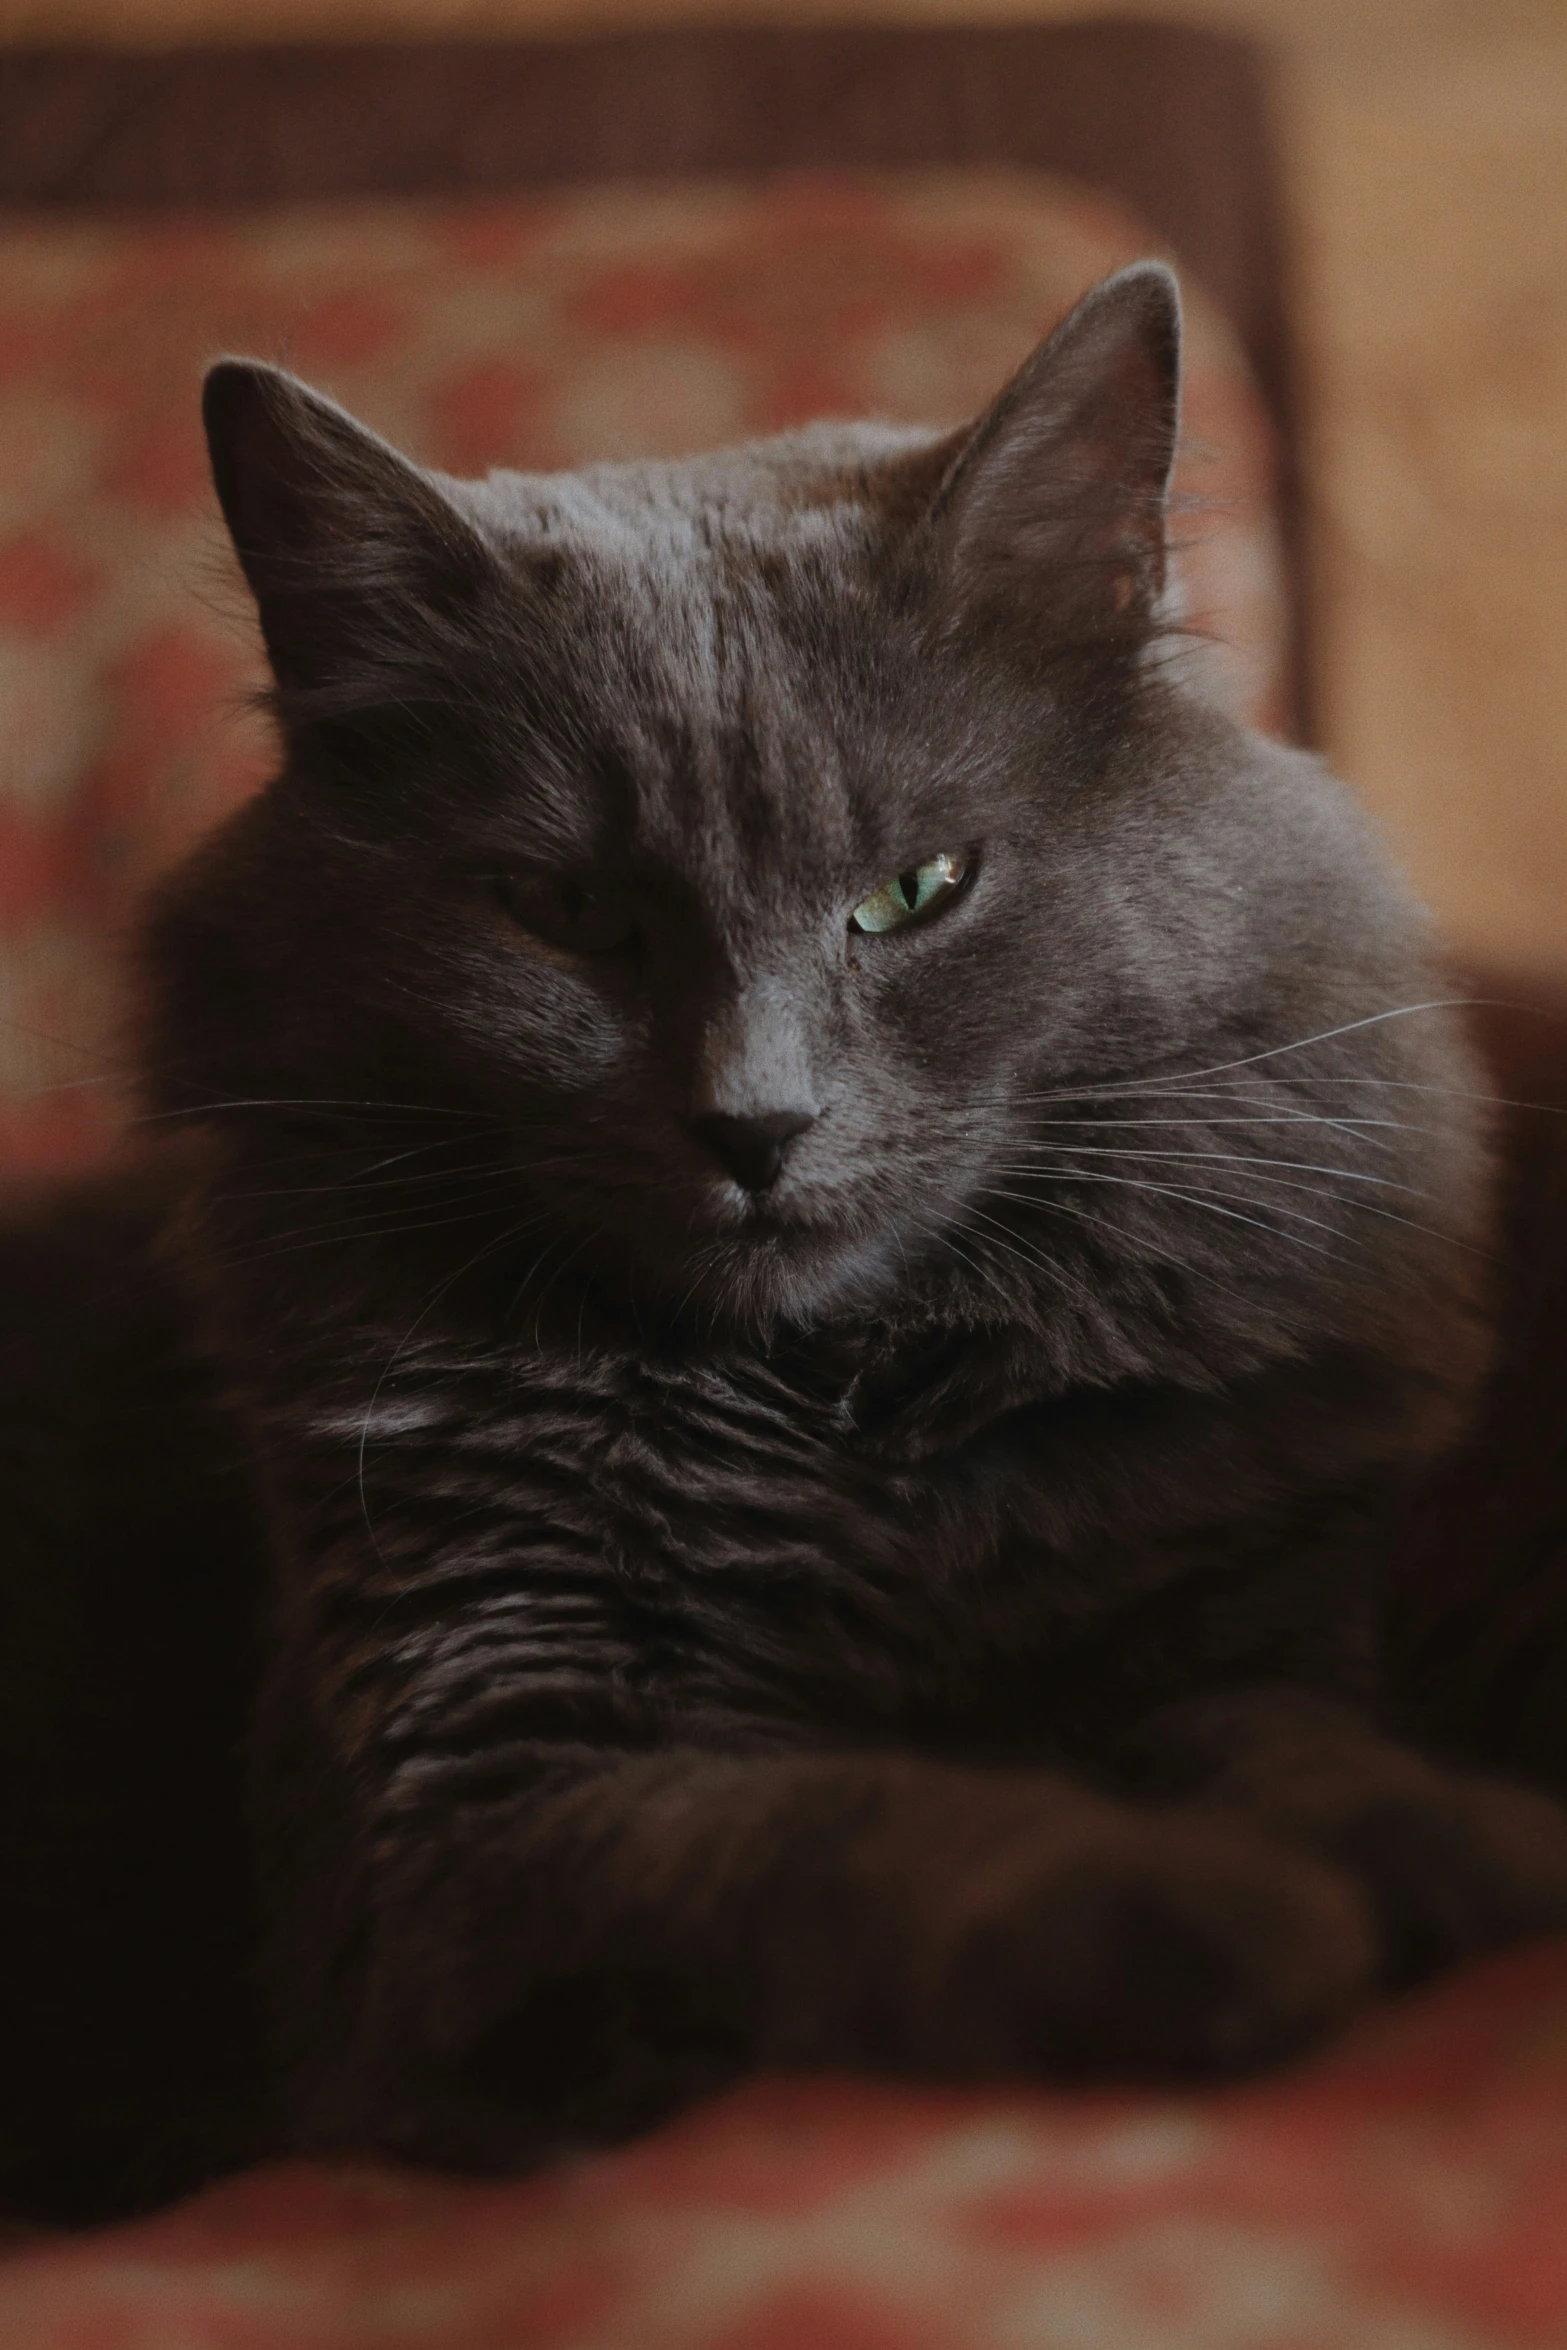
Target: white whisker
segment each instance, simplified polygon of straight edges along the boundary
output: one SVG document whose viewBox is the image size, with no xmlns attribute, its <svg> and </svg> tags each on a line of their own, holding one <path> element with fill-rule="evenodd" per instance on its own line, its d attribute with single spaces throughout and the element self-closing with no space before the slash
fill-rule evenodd
<svg viewBox="0 0 1567 2350">
<path fill-rule="evenodd" d="M 1228 1073 L 1318 1045 L 1396 1019 L 1435 1011 L 1474 1008 L 1484 999 L 1455 998 L 1394 1007 L 1271 1048 L 1167 1076 L 1117 1081 L 1098 1089 L 1105 1097 L 1135 1094 Z M 1027 1098 L 1037 1101 L 1077 1097 L 1084 1089 L 1079 1088 L 1063 1094 L 1039 1094 Z"/>
<path fill-rule="evenodd" d="M 1140 1151 L 1121 1146 L 1099 1146 L 1078 1143 L 1060 1145 L 1042 1144 L 1037 1147 L 1040 1154 L 1069 1152 L 1073 1157 L 1108 1156 L 1126 1160 L 1153 1160 L 1162 1162 L 1209 1163 L 1322 1175 L 1402 1192 L 1410 1196 L 1429 1199 L 1436 1196 L 1390 1177 L 1340 1167 L 1261 1156 L 1242 1152 L 1208 1151 Z"/>
<path fill-rule="evenodd" d="M 1219 1198 L 1248 1198 L 1246 1193 L 1206 1194 L 1170 1185 L 1153 1184 L 1145 1180 L 1085 1171 L 1082 1175 L 1071 1179 L 1132 1189 L 1155 1195 L 1180 1199 L 1216 1215 L 1249 1225 L 1276 1239 L 1283 1239 L 1322 1255 L 1331 1255 L 1335 1252 L 1318 1243 L 1308 1241 L 1298 1234 L 1284 1232 L 1266 1221 L 1217 1204 Z M 1046 1204 L 1029 1196 L 990 1188 L 985 1195 L 1031 1206 Z M 1276 1212 L 1341 1236 L 1336 1228 L 1292 1210 L 1279 1208 Z"/>
<path fill-rule="evenodd" d="M 1069 1284 L 1091 1308 L 1094 1304 L 1093 1292 L 1081 1280 L 1047 1252 L 1030 1252 L 1020 1245 L 1022 1236 L 1011 1234 L 1002 1222 L 971 1203 L 968 1210 L 968 1217 L 976 1217 L 993 1229 L 998 1238 L 976 1233 L 974 1237 L 980 1246 L 1003 1247 L 1009 1255 L 1035 1268 L 1050 1271 Z"/>
<path fill-rule="evenodd" d="M 417 1332 L 454 1285 L 497 1248 L 517 1237 L 528 1227 L 524 1224 L 510 1228 L 483 1245 L 433 1291 L 413 1323 L 399 1341 L 377 1378 L 361 1427 L 356 1460 L 356 1480 L 362 1518 L 369 1539 L 383 1568 L 390 1569 L 375 1532 L 369 1509 L 366 1485 L 366 1453 L 374 1412 L 388 1377 Z"/>
<path fill-rule="evenodd" d="M 1376 1216 L 1474 1255 L 1489 1258 L 1491 1253 L 1416 1217 L 1412 1217 L 1368 1199 L 1327 1191 L 1320 1185 L 1296 1183 L 1276 1174 L 1258 1172 L 1253 1179 L 1274 1189 L 1289 1189 L 1344 1208 L 1356 1216 Z M 1035 1165 L 1001 1165 L 996 1171 L 1010 1176 L 1037 1177 L 1052 1172 Z M 1057 1169 L 1061 1179 L 1111 1180 L 1094 1170 Z M 1219 1190 L 1213 1186 L 1198 1186 L 1193 1184 L 1185 1188 L 1194 1191 L 1199 1188 L 1223 1198 L 1251 1199 L 1250 1192 Z M 1337 1226 L 1322 1226 L 1352 1241 L 1356 1235 Z M 1279 1205 L 1279 1214 L 1299 1213 Z M 1252 1200 L 1253 1205 L 1273 1204 Z M 1414 1196 L 1431 1197 L 1435 1195 L 1421 1193 Z"/>
<path fill-rule="evenodd" d="M 1046 1212 L 1068 1216 L 1084 1224 L 1109 1233 L 1124 1247 L 1130 1240 L 1143 1252 L 1163 1260 L 1184 1276 L 1197 1280 L 1244 1305 L 1247 1301 L 1242 1292 L 1209 1271 L 1148 1237 L 1129 1233 L 1126 1227 L 1094 1214 L 1078 1204 L 1053 1197 L 1025 1203 Z"/>
</svg>

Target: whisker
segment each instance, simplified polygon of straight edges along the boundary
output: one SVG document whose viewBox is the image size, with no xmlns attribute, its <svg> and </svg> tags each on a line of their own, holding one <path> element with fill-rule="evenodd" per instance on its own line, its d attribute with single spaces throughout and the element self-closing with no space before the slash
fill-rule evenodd
<svg viewBox="0 0 1567 2350">
<path fill-rule="evenodd" d="M 1431 1223 L 1404 1214 L 1367 1199 L 1328 1191 L 1319 1185 L 1293 1183 L 1283 1176 L 1258 1172 L 1254 1179 L 1274 1189 L 1290 1189 L 1344 1208 L 1357 1216 L 1370 1215 L 1394 1222 L 1411 1230 L 1492 1262 L 1493 1254 Z M 995 1171 L 1014 1176 L 1037 1176 L 1045 1171 L 1038 1166 L 1001 1166 Z M 1094 1170 L 1061 1169 L 1063 1179 L 1110 1180 Z M 1221 1198 L 1250 1199 L 1249 1192 L 1218 1191 L 1215 1186 L 1190 1186 L 1208 1191 Z M 1353 1242 L 1358 1236 L 1337 1226 L 1322 1226 Z M 1280 1206 L 1279 1213 L 1296 1213 Z M 1420 1192 L 1419 1197 L 1436 1197 Z"/>
<path fill-rule="evenodd" d="M 1480 1008 L 1488 999 L 1454 998 L 1393 1007 L 1257 1052 L 1173 1074 L 1170 1078 L 1151 1077 L 1118 1081 L 1101 1089 L 1105 1095 L 1143 1092 L 1170 1083 L 1222 1075 L 1236 1069 L 1246 1068 L 1396 1019 L 1442 1010 Z M 1041 1101 L 1064 1097 L 1047 1093 L 1027 1097 Z"/>
<path fill-rule="evenodd" d="M 936 1223 L 932 1222 L 919 1227 L 928 1237 L 944 1248 L 988 1289 L 999 1289 L 1001 1284 L 994 1268 L 976 1260 L 960 1247 L 953 1236 L 953 1227 L 948 1223 Z M 968 1230 L 965 1218 L 958 1228 Z"/>
<path fill-rule="evenodd" d="M 462 1148 L 473 1137 L 463 1135 L 444 1137 L 399 1151 L 361 1171 L 356 1180 L 365 1181 L 384 1172 L 388 1168 L 436 1151 Z"/>
<path fill-rule="evenodd" d="M 366 1192 L 391 1198 L 422 1186 L 451 1185 L 520 1176 L 525 1170 L 513 1161 L 496 1161 L 478 1167 L 437 1169 L 418 1174 L 391 1177 L 366 1175 L 325 1181 L 321 1183 L 252 1189 L 247 1187 L 242 1196 L 248 1201 L 318 1198 L 345 1198 Z M 426 1146 L 430 1150 L 456 1147 L 451 1142 Z M 411 1151 L 403 1157 L 420 1155 Z"/>
<path fill-rule="evenodd" d="M 59 1095 L 83 1091 L 93 1087 L 121 1086 L 128 1090 L 136 1084 L 136 1073 L 131 1070 L 109 1072 L 99 1075 L 16 1089 L 9 1098 L 24 1105 L 52 1100 Z"/>
<path fill-rule="evenodd" d="M 1301 1235 L 1284 1232 L 1263 1220 L 1217 1204 L 1218 1198 L 1245 1198 L 1249 1195 L 1238 1193 L 1206 1194 L 1173 1186 L 1154 1184 L 1141 1179 L 1086 1172 L 1078 1180 L 1134 1189 L 1151 1194 L 1181 1199 L 1213 1214 L 1250 1225 L 1274 1238 L 1284 1239 L 1318 1254 L 1330 1256 L 1336 1253 L 1321 1244 L 1305 1240 Z M 1030 1196 L 990 1188 L 985 1195 L 1031 1206 L 1043 1204 Z M 1302 1212 L 1281 1208 L 1277 1212 L 1333 1232 L 1335 1228 L 1305 1216 Z"/>
<path fill-rule="evenodd" d="M 1351 1169 L 1236 1152 L 1134 1150 L 1123 1146 L 1098 1146 L 1076 1143 L 1064 1145 L 1041 1144 L 1037 1147 L 1040 1154 L 1069 1152 L 1074 1156 L 1109 1156 L 1125 1160 L 1149 1160 L 1186 1163 L 1214 1163 L 1266 1170 L 1275 1168 L 1302 1173 L 1318 1174 L 1399 1191 L 1410 1196 L 1429 1199 L 1437 1196 L 1392 1178 Z"/>
<path fill-rule="evenodd" d="M 1117 1118 L 1092 1117 L 1029 1119 L 1029 1131 L 1063 1128 L 1138 1132 L 1170 1127 L 1188 1131 L 1200 1127 L 1203 1131 L 1232 1125 L 1249 1129 L 1273 1126 L 1322 1127 L 1388 1152 L 1393 1148 L 1375 1129 L 1431 1136 L 1442 1130 L 1396 1119 L 1367 1117 L 1336 1118 L 1303 1110 L 1276 1110 L 1269 1104 L 1265 1113 L 1215 1115 L 1202 1113 L 1181 1116 Z"/>
<path fill-rule="evenodd" d="M 968 1216 L 977 1218 L 993 1228 L 994 1233 L 1003 1236 L 998 1239 L 979 1234 L 974 1235 L 981 1246 L 1002 1246 L 1009 1255 L 1028 1265 L 1053 1272 L 1073 1287 L 1080 1298 L 1092 1308 L 1095 1302 L 1092 1291 L 1052 1255 L 1027 1251 L 1019 1244 L 1022 1236 L 1012 1235 L 1001 1220 L 987 1214 L 975 1204 L 969 1203 Z"/>
<path fill-rule="evenodd" d="M 236 1267 L 251 1264 L 301 1248 L 412 1236 L 491 1213 L 516 1198 L 516 1172 L 509 1167 L 496 1172 L 478 1172 L 469 1177 L 453 1174 L 441 1178 L 451 1187 L 444 1193 L 413 1204 L 392 1198 L 375 1205 L 361 1203 L 342 1214 L 284 1227 L 249 1248 L 242 1241 L 231 1248 L 208 1242 L 213 1262 Z M 452 1216 L 429 1212 L 444 1208 L 460 1211 Z"/>
<path fill-rule="evenodd" d="M 1088 1115 L 1071 1118 L 1030 1119 L 1029 1128 L 1061 1128 L 1142 1131 L 1165 1127 L 1256 1126 L 1328 1125 L 1358 1135 L 1363 1127 L 1391 1127 L 1419 1133 L 1440 1130 L 1408 1127 L 1405 1121 L 1369 1117 L 1338 1120 L 1303 1111 L 1270 1112 L 1266 1114 L 1250 1114 L 1115 1118 L 1096 1118 Z"/>
<path fill-rule="evenodd" d="M 239 1097 L 201 1102 L 199 1106 L 143 1113 L 133 1122 L 148 1125 L 182 1120 L 193 1123 L 220 1112 L 275 1109 L 294 1110 L 368 1110 L 393 1114 L 458 1119 L 470 1124 L 495 1122 L 491 1113 L 445 1106 L 354 1097 Z"/>
<path fill-rule="evenodd" d="M 478 1203 L 456 1214 L 366 1227 L 335 1228 L 304 1234 L 290 1233 L 249 1250 L 214 1251 L 211 1262 L 228 1270 L 241 1270 L 320 1247 L 347 1247 L 359 1241 L 409 1239 L 461 1224 L 468 1224 L 493 1212 L 493 1203 Z"/>
<path fill-rule="evenodd" d="M 1025 1203 L 1044 1212 L 1063 1215 L 1110 1234 L 1123 1248 L 1129 1244 L 1167 1263 L 1183 1276 L 1200 1281 L 1243 1306 L 1249 1303 L 1243 1293 L 1208 1270 L 1144 1235 L 1134 1235 L 1124 1226 L 1088 1211 L 1079 1204 L 1051 1197 Z"/>
<path fill-rule="evenodd" d="M 1296 1075 L 1269 1071 L 1266 1082 L 1269 1087 L 1311 1087 L 1320 1090 L 1354 1086 L 1372 1086 L 1384 1091 L 1410 1092 L 1468 1102 L 1482 1107 L 1560 1116 L 1567 1115 L 1567 1104 L 1524 1101 L 1481 1091 L 1373 1075 Z M 1184 1085 L 1178 1074 L 1165 1078 L 1099 1084 L 1090 1083 L 1052 1093 L 1016 1097 L 1018 1102 L 1123 1098 L 1132 1084 L 1147 1089 L 1133 1098 L 1145 1098 L 1156 1091 L 1191 1098 L 1248 1098 L 1237 1084 L 1201 1088 Z"/>
<path fill-rule="evenodd" d="M 554 1269 L 534 1299 L 534 1341 L 536 1347 L 542 1344 L 542 1318 L 544 1305 L 550 1292 L 580 1256 L 592 1239 L 598 1237 L 602 1229 L 601 1225 L 582 1237 Z M 548 1250 L 540 1258 L 528 1278 L 534 1278 Z M 551 1245 L 559 1246 L 559 1240 Z"/>
<path fill-rule="evenodd" d="M 369 1508 L 366 1484 L 366 1454 L 370 1429 L 376 1407 L 388 1377 L 419 1329 L 456 1283 L 474 1269 L 487 1256 L 529 1227 L 525 1224 L 494 1237 L 471 1256 L 433 1291 L 413 1323 L 399 1341 L 377 1378 L 361 1428 L 357 1453 L 356 1478 L 361 1513 L 367 1534 L 383 1568 L 391 1572 L 375 1532 Z"/>
</svg>

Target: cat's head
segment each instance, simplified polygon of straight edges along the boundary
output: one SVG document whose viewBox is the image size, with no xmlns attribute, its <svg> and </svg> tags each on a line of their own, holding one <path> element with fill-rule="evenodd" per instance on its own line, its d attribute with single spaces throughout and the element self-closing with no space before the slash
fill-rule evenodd
<svg viewBox="0 0 1567 2350">
<path fill-rule="evenodd" d="M 317 395 L 270 368 L 225 361 L 208 378 L 206 415 L 219 496 L 260 612 L 288 755 L 284 775 L 170 897 L 156 935 L 175 1099 L 235 1095 L 408 1105 L 483 1122 L 488 1210 L 563 1244 L 640 1298 L 758 1320 L 864 1308 L 945 1243 L 1018 1218 L 1004 1203 L 1041 1089 L 1128 1074 L 1222 1030 L 1323 916 L 1323 879 L 1346 854 L 1320 812 L 1291 816 L 1245 779 L 1238 736 L 1173 692 L 1154 661 L 1176 426 L 1180 313 L 1170 273 L 1149 263 L 1089 294 L 969 430 L 947 435 L 826 427 L 698 460 L 460 483 L 420 470 Z"/>
</svg>

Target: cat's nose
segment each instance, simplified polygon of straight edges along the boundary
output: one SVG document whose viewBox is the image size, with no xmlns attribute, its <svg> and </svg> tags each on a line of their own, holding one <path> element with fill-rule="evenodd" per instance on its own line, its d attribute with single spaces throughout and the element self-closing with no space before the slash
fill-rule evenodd
<svg viewBox="0 0 1567 2350">
<path fill-rule="evenodd" d="M 710 1149 L 743 1189 L 756 1193 L 766 1192 L 776 1182 L 789 1146 L 815 1122 L 816 1113 L 802 1110 L 782 1110 L 758 1115 L 707 1114 L 691 1119 L 691 1131 Z"/>
</svg>

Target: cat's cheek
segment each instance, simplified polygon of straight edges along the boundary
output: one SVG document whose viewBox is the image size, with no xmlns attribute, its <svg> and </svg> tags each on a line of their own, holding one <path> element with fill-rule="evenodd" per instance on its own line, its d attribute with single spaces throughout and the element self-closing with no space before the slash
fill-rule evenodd
<svg viewBox="0 0 1567 2350">
<path fill-rule="evenodd" d="M 603 1085 L 634 1060 L 637 1042 L 636 1024 L 602 994 L 550 960 L 540 957 L 519 963 L 493 984 L 469 987 L 450 1006 L 450 1015 L 469 1057 L 496 1081 L 576 1095 Z"/>
<path fill-rule="evenodd" d="M 1046 1019 L 1057 989 L 1048 950 L 1029 925 L 1007 913 L 981 920 L 962 905 L 932 921 L 929 938 L 895 933 L 851 952 L 844 994 L 848 1047 L 860 1064 L 867 1089 L 881 1090 L 900 1113 L 916 1099 L 938 1114 L 988 1090 L 995 1067 L 1017 1060 L 1019 1046 Z"/>
</svg>

